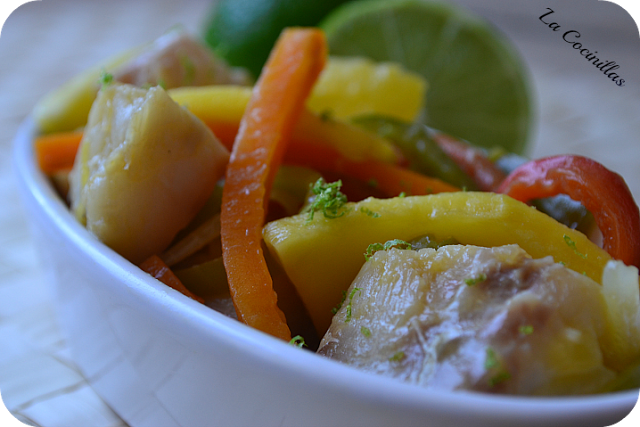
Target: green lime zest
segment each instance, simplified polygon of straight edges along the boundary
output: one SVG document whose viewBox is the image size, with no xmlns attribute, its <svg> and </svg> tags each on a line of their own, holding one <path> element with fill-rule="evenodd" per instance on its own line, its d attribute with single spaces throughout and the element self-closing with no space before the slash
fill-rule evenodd
<svg viewBox="0 0 640 427">
<path fill-rule="evenodd" d="M 299 335 L 298 335 L 294 337 L 289 341 L 289 344 L 295 346 L 299 348 L 305 347 L 307 346 L 303 337 Z"/>
<path fill-rule="evenodd" d="M 359 210 L 362 212 L 373 218 L 379 218 L 380 216 L 380 214 L 373 211 L 367 208 L 363 207 Z"/>
<path fill-rule="evenodd" d="M 368 338 L 369 337 L 371 336 L 371 332 L 369 328 L 362 326 L 361 326 L 360 330 L 363 335 Z"/>
<path fill-rule="evenodd" d="M 493 387 L 511 378 L 511 375 L 504 367 L 495 351 L 491 348 L 486 348 L 486 356 L 484 366 L 487 371 L 492 371 L 496 373 L 489 378 L 488 382 L 491 387 Z"/>
<path fill-rule="evenodd" d="M 489 370 L 499 366 L 499 362 L 498 361 L 497 356 L 494 350 L 490 348 L 486 348 L 486 355 L 485 362 L 484 366 L 486 370 Z"/>
<path fill-rule="evenodd" d="M 576 243 L 567 235 L 566 234 L 562 236 L 566 244 L 573 249 L 574 253 L 584 259 L 586 259 L 587 255 L 580 252 L 577 249 Z"/>
<path fill-rule="evenodd" d="M 340 190 L 342 184 L 341 180 L 331 183 L 326 183 L 323 178 L 319 178 L 312 187 L 311 190 L 315 196 L 312 203 L 307 207 L 308 213 L 307 222 L 313 221 L 315 211 L 322 211 L 325 218 L 334 219 L 343 216 L 346 212 L 344 207 L 347 202 L 347 197 Z"/>
<path fill-rule="evenodd" d="M 336 307 L 332 308 L 331 313 L 335 315 L 340 309 L 344 303 L 346 299 L 347 294 L 345 290 L 342 291 L 342 296 L 341 300 Z"/>
<path fill-rule="evenodd" d="M 487 280 L 487 278 L 486 274 L 482 273 L 475 278 L 471 278 L 465 279 L 465 284 L 468 286 L 473 286 L 479 283 L 481 283 Z"/>
<path fill-rule="evenodd" d="M 389 361 L 394 362 L 398 362 L 405 358 L 405 353 L 402 351 L 398 351 L 392 356 L 388 359 Z"/>
<path fill-rule="evenodd" d="M 534 331 L 534 327 L 531 325 L 521 325 L 519 329 L 520 334 L 525 335 L 531 335 Z"/>
<path fill-rule="evenodd" d="M 356 292 L 361 293 L 361 288 L 355 287 L 351 292 L 349 295 L 349 302 L 347 306 L 346 307 L 346 314 L 345 323 L 350 321 L 352 316 L 352 305 L 353 299 L 356 293 Z"/>
<path fill-rule="evenodd" d="M 364 255 L 367 262 L 376 252 L 383 250 L 385 251 L 389 249 L 394 248 L 408 250 L 412 250 L 412 245 L 405 241 L 398 239 L 394 239 L 383 244 L 379 243 L 374 243 L 369 245 Z"/>
<path fill-rule="evenodd" d="M 112 74 L 107 72 L 103 69 L 101 72 L 100 79 L 99 77 L 99 82 L 103 88 L 111 84 L 112 83 L 114 78 Z"/>
</svg>

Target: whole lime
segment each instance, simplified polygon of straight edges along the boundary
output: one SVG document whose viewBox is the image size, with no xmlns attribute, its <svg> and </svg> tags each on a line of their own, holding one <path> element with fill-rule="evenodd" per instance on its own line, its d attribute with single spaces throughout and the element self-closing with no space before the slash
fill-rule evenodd
<svg viewBox="0 0 640 427">
<path fill-rule="evenodd" d="M 230 65 L 245 67 L 257 78 L 274 44 L 283 28 L 291 26 L 315 26 L 332 10 L 348 0 L 220 0 L 215 3 L 205 26 L 205 40 L 213 48 L 217 55 L 227 61 Z"/>
</svg>

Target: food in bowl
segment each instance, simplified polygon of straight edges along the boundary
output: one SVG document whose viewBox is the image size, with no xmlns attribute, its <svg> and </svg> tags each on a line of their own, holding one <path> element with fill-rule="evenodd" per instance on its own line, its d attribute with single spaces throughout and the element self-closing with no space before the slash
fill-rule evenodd
<svg viewBox="0 0 640 427">
<path fill-rule="evenodd" d="M 379 267 L 409 275 L 429 274 L 431 258 L 459 256 L 441 274 L 462 270 L 455 279 L 447 279 L 448 293 L 487 303 L 480 312 L 494 311 L 508 317 L 510 313 L 532 313 L 518 324 L 518 339 L 505 348 L 477 340 L 490 326 L 500 326 L 499 317 L 484 319 L 490 323 L 472 330 L 469 341 L 444 341 L 438 331 L 446 322 L 415 329 L 405 327 L 425 318 L 426 312 L 402 313 L 407 324 L 390 332 L 401 341 L 417 333 L 412 347 L 400 347 L 366 366 L 356 357 L 341 357 L 345 361 L 378 372 L 381 365 L 405 366 L 419 349 L 431 351 L 435 361 L 393 376 L 443 379 L 453 388 L 531 394 L 570 394 L 613 390 L 622 375 L 632 374 L 638 359 L 638 327 L 637 270 L 623 265 L 585 237 L 504 194 L 469 192 L 405 167 L 408 159 L 383 135 L 342 122 L 330 116 L 303 111 L 306 98 L 325 59 L 321 33 L 309 30 L 292 30 L 286 34 L 305 49 L 299 64 L 289 66 L 286 82 L 299 90 L 277 92 L 275 83 L 283 84 L 277 58 L 298 52 L 297 44 L 276 47 L 274 58 L 252 92 L 232 87 L 233 107 L 244 102 L 242 119 L 233 123 L 233 117 L 208 117 L 209 123 L 174 105 L 161 87 L 135 88 L 119 82 L 106 83 L 93 106 L 71 177 L 71 204 L 76 207 L 84 195 L 74 189 L 92 176 L 82 172 L 85 163 L 104 173 L 98 179 L 110 181 L 128 175 L 129 163 L 123 161 L 111 176 L 98 157 L 83 158 L 83 151 L 106 145 L 100 132 L 93 143 L 89 131 L 98 124 L 116 133 L 117 113 L 104 114 L 100 101 L 126 93 L 137 94 L 123 110 L 151 117 L 155 112 L 134 100 L 162 98 L 161 113 L 185 117 L 186 128 L 197 127 L 203 145 L 218 147 L 212 159 L 226 164 L 227 154 L 221 147 L 232 139 L 232 155 L 220 193 L 213 184 L 221 177 L 219 164 L 187 168 L 193 179 L 182 184 L 176 177 L 169 182 L 190 189 L 203 177 L 209 176 L 193 208 L 187 209 L 190 220 L 170 228 L 158 227 L 170 236 L 142 257 L 111 247 L 137 265 L 153 254 L 190 288 L 187 277 L 196 277 L 190 291 L 217 303 L 233 300 L 239 320 L 289 341 L 292 335 L 303 335 L 309 346 L 324 335 L 319 352 L 332 356 L 355 345 L 370 348 L 368 338 L 380 339 L 374 325 L 385 325 L 385 316 L 395 313 L 377 303 L 362 302 L 397 285 L 396 300 L 381 299 L 391 305 L 410 297 L 403 289 L 411 287 L 411 281 L 390 282 L 390 276 L 368 271 L 394 257 L 402 267 Z M 571 372 L 573 383 L 552 378 L 547 384 L 538 376 L 537 388 L 518 387 L 519 372 L 530 374 L 526 365 L 521 371 L 504 367 L 518 358 L 512 356 L 539 339 L 553 347 L 553 341 L 538 337 L 553 336 L 562 344 L 555 351 L 572 346 L 583 370 Z M 637 205 L 628 203 L 629 194 L 617 183 L 625 211 L 612 215 L 629 226 L 630 238 L 614 237 L 613 247 L 637 266 Z M 596 326 L 576 325 L 584 310 L 564 318 L 572 307 L 549 297 L 549 293 L 530 290 L 548 287 L 559 294 L 566 279 L 571 277 L 571 290 L 587 300 L 600 320 Z M 437 291 L 442 279 L 436 274 L 432 282 L 424 282 L 419 305 L 440 317 L 462 305 L 459 300 L 449 299 L 453 307 L 426 306 L 424 301 L 444 299 Z M 555 272 L 549 282 L 516 279 L 501 288 L 503 274 L 512 270 L 517 275 L 538 277 L 548 270 Z M 357 134 L 364 149 L 355 154 L 340 146 L 337 134 Z M 494 192 L 509 194 L 508 184 L 520 176 L 531 178 L 524 166 L 496 185 Z M 462 353 L 475 356 L 455 374 L 443 361 L 447 356 L 456 361 Z M 485 263 L 468 261 L 472 254 L 486 253 L 484 245 L 504 252 Z M 536 324 L 535 306 L 548 313 L 547 319 L 562 319 L 566 324 L 555 322 L 556 329 Z M 561 364 L 542 350 L 535 363 L 547 372 Z M 297 127 L 321 129 L 313 144 L 295 136 Z M 485 154 L 459 141 L 457 147 L 473 153 L 479 160 L 470 165 L 491 167 Z M 468 368 L 479 372 L 475 388 L 467 381 L 451 382 Z M 514 297 L 493 304 L 482 295 L 492 295 L 492 285 Z M 546 172 L 572 170 L 573 165 L 536 162 Z M 288 308 L 279 307 L 267 281 L 272 280 L 279 299 L 291 299 Z M 203 276 L 225 278 L 210 286 L 197 277 L 199 269 Z M 212 122 L 221 130 L 220 137 L 202 128 Z M 344 183 L 313 178 L 318 174 L 345 179 Z M 175 247 L 191 246 L 186 255 L 175 257 Z M 148 216 L 163 215 L 167 208 L 151 207 Z M 437 132 L 422 129 L 431 140 L 443 140 Z M 605 242 L 611 242 L 612 228 L 601 229 Z M 413 252 L 425 240 L 436 241 L 435 245 Z M 519 259 L 517 268 L 502 259 L 507 255 Z M 136 142 L 126 137 L 116 140 L 117 147 Z M 421 338 L 436 343 L 424 348 L 414 342 Z M 281 159 L 297 168 L 277 170 Z M 263 230 L 264 206 L 272 217 Z M 349 204 L 343 191 L 363 201 Z M 115 192 L 126 194 L 130 186 L 121 183 Z M 541 233 L 555 231 L 555 239 L 540 238 Z M 186 149 L 183 139 L 173 138 L 177 148 Z M 361 325 L 361 315 L 372 315 L 367 326 Z M 604 173 L 605 181 L 618 183 L 613 174 Z M 199 165 L 207 159 L 198 155 L 190 160 Z M 415 271 L 403 266 L 420 259 Z M 344 291 L 344 300 L 331 319 L 331 308 L 339 305 Z M 140 159 L 151 159 L 153 151 L 144 151 Z M 439 221 L 432 231 L 426 218 Z M 174 99 L 190 94 L 176 89 Z M 218 89 L 204 88 L 201 93 L 215 94 Z M 127 131 L 123 134 L 134 137 L 139 128 Z M 598 209 L 590 209 L 597 222 L 600 217 Z M 117 229 L 123 217 L 108 224 Z M 373 246 L 369 261 L 365 256 L 369 244 Z M 448 325 L 457 330 L 467 325 L 463 323 Z M 135 237 L 133 243 L 146 243 L 144 237 Z M 551 253 L 560 258 L 538 260 Z M 143 215 L 136 209 L 122 215 Z M 267 272 L 270 278 L 249 278 Z M 257 297 L 249 287 L 260 285 Z M 201 218 L 187 226 L 200 210 Z M 605 282 L 602 272 L 613 271 Z M 272 184 L 274 198 L 266 198 Z M 465 343 L 476 349 L 465 353 Z M 264 265 L 246 265 L 261 259 Z M 173 116 L 156 122 L 171 123 Z M 263 235 L 268 254 L 261 248 Z M 178 161 L 172 152 L 167 161 Z M 458 161 L 459 169 L 471 166 Z M 326 336 L 327 319 L 332 325 Z M 351 351 L 361 357 L 359 347 Z M 578 387 L 586 382 L 593 388 Z M 233 225 L 241 224 L 240 233 Z"/>
</svg>

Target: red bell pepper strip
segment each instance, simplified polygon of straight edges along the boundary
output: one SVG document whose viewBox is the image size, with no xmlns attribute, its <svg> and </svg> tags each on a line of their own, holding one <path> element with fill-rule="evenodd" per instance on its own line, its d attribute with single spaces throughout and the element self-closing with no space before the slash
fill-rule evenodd
<svg viewBox="0 0 640 427">
<path fill-rule="evenodd" d="M 623 178 L 592 159 L 573 155 L 561 155 L 528 162 L 517 168 L 504 180 L 497 190 L 498 193 L 503 193 L 523 202 L 565 194 L 574 200 L 580 202 L 592 213 L 603 236 L 603 248 L 614 258 L 622 261 L 626 264 L 640 268 L 640 213 L 631 193 Z"/>
<path fill-rule="evenodd" d="M 505 174 L 492 162 L 487 158 L 481 150 L 470 145 L 451 136 L 438 131 L 433 131 L 432 136 L 441 149 L 469 176 L 471 177 L 481 191 L 494 191 L 501 183 L 505 178 Z"/>
</svg>

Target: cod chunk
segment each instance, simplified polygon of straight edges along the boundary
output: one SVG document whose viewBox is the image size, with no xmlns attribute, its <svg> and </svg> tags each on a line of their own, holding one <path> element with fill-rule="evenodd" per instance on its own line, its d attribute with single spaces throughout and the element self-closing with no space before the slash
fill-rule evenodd
<svg viewBox="0 0 640 427">
<path fill-rule="evenodd" d="M 102 89 L 92 107 L 82 141 L 70 177 L 70 204 L 76 218 L 101 241 L 132 262 L 138 264 L 151 255 L 160 253 L 168 246 L 178 231 L 185 227 L 204 204 L 218 181 L 224 174 L 229 155 L 227 150 L 201 121 L 173 101 L 161 87 L 153 87 L 147 90 L 120 83 L 114 83 Z"/>
<path fill-rule="evenodd" d="M 175 29 L 166 33 L 157 39 L 145 50 L 139 55 L 120 67 L 116 68 L 113 73 L 116 81 L 142 87 L 160 85 L 167 89 L 186 86 L 226 85 L 251 85 L 251 80 L 248 73 L 243 69 L 229 66 L 222 60 L 214 56 L 213 52 L 205 46 L 180 29 Z"/>
<path fill-rule="evenodd" d="M 487 248 L 473 246 L 451 245 L 435 249 L 379 251 L 365 264 L 345 295 L 345 299 L 322 340 L 318 353 L 361 369 L 433 389 L 464 390 L 521 395 L 569 395 L 602 392 L 617 377 L 621 353 L 626 352 L 628 362 L 639 359 L 637 346 L 618 351 L 618 356 L 612 355 L 612 316 L 603 287 L 587 277 L 566 268 L 551 258 L 533 259 L 516 245 Z M 637 288 L 637 270 L 629 281 L 628 289 Z M 636 301 L 629 317 L 637 320 L 638 306 Z M 639 331 L 635 330 L 628 338 L 635 340 Z"/>
</svg>

